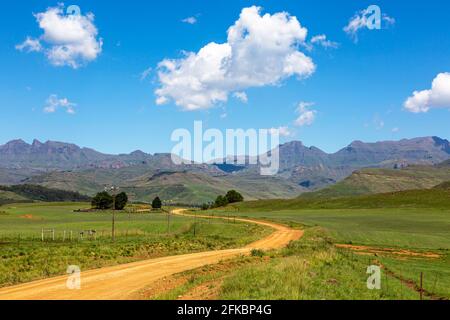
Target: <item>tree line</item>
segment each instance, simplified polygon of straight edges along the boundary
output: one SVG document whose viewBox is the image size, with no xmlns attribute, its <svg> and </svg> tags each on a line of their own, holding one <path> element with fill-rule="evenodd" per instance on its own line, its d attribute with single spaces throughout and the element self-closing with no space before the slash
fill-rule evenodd
<svg viewBox="0 0 450 320">
<path fill-rule="evenodd" d="M 114 197 L 105 191 L 99 193 L 92 199 L 91 204 L 92 208 L 100 210 L 123 210 L 129 202 L 128 196 L 125 192 L 121 192 Z M 152 202 L 152 209 L 162 209 L 162 202 L 160 198 L 156 197 Z"/>
<path fill-rule="evenodd" d="M 113 196 L 107 192 L 103 191 L 98 193 L 93 197 L 91 202 L 92 208 L 100 210 L 123 210 L 126 206 L 129 200 L 128 195 L 124 192 L 119 193 L 113 199 Z M 236 203 L 244 201 L 244 198 L 240 193 L 235 190 L 230 190 L 224 195 L 219 195 L 214 202 L 210 203 L 206 203 L 201 206 L 202 210 L 208 210 L 208 209 L 224 207 L 230 204 Z M 152 202 L 152 209 L 162 209 L 162 202 L 160 198 L 156 197 Z"/>
<path fill-rule="evenodd" d="M 226 205 L 245 201 L 244 200 L 244 197 L 238 192 L 235 190 L 230 190 L 224 196 L 220 195 L 219 195 L 213 203 L 206 203 L 202 205 L 202 210 L 206 210 L 214 208 L 218 208 L 228 206 Z"/>
</svg>

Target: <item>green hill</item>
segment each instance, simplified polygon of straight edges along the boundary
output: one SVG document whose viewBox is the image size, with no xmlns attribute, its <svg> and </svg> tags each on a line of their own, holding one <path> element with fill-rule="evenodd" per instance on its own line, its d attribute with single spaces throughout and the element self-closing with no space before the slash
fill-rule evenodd
<svg viewBox="0 0 450 320">
<path fill-rule="evenodd" d="M 354 172 L 351 176 L 336 184 L 318 191 L 301 195 L 302 198 L 333 198 L 369 194 L 386 193 L 406 190 L 423 189 L 429 189 L 439 184 L 450 180 L 450 167 L 442 164 L 437 166 L 412 166 L 402 169 L 382 169 L 378 168 L 370 169 L 365 169 Z"/>
<path fill-rule="evenodd" d="M 363 209 L 386 208 L 433 208 L 446 209 L 450 208 L 450 189 L 444 189 L 432 188 L 434 189 L 411 190 L 378 194 L 353 196 L 347 197 L 329 199 L 317 198 L 300 198 L 288 200 L 275 200 L 253 201 L 231 205 L 240 211 L 267 211 L 290 210 L 315 209 Z"/>
<path fill-rule="evenodd" d="M 40 186 L 34 185 L 15 185 L 13 186 L 0 186 L 0 204 L 14 203 L 31 202 L 35 201 L 52 202 L 77 202 L 90 201 L 90 197 L 82 195 L 76 192 L 64 191 L 65 190 L 52 189 Z"/>
<path fill-rule="evenodd" d="M 157 196 L 167 201 L 171 201 L 175 203 L 196 204 L 213 201 L 219 194 L 223 194 L 232 189 L 238 190 L 247 199 L 251 200 L 295 197 L 306 190 L 294 183 L 279 177 L 263 177 L 259 175 L 229 175 L 219 174 L 213 175 L 200 172 L 160 170 L 151 170 L 143 166 L 134 166 L 116 170 L 96 169 L 80 171 L 53 172 L 31 178 L 28 183 L 62 190 L 75 191 L 91 196 L 103 189 L 104 185 L 116 184 L 124 191 L 128 193 L 131 201 L 141 201 L 150 202 Z"/>
</svg>

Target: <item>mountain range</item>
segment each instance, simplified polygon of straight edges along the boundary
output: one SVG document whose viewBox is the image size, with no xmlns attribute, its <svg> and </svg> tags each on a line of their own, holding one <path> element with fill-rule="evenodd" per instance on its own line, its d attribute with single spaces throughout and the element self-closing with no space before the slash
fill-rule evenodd
<svg viewBox="0 0 450 320">
<path fill-rule="evenodd" d="M 280 145 L 280 170 L 277 176 L 269 177 L 260 176 L 256 165 L 213 164 L 174 165 L 169 154 L 150 154 L 140 151 L 117 155 L 105 154 L 89 148 L 82 148 L 74 144 L 50 141 L 43 143 L 37 140 L 29 144 L 22 140 L 14 140 L 0 146 L 0 184 L 6 185 L 19 184 L 33 184 L 91 195 L 103 189 L 105 184 L 116 184 L 127 191 L 134 200 L 147 201 L 156 195 L 175 202 L 196 203 L 213 200 L 216 196 L 230 189 L 236 189 L 242 192 L 247 199 L 286 198 L 297 196 L 302 193 L 313 191 L 335 184 L 349 177 L 354 171 L 366 168 L 378 168 L 397 169 L 406 168 L 412 165 L 434 165 L 450 159 L 450 144 L 448 140 L 437 137 L 418 138 L 370 143 L 356 141 L 335 153 L 328 154 L 316 147 L 305 147 L 302 142 L 294 141 Z"/>
</svg>

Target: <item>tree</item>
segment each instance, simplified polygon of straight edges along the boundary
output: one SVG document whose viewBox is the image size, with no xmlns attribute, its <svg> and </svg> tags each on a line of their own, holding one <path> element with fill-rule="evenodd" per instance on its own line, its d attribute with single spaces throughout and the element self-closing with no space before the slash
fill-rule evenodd
<svg viewBox="0 0 450 320">
<path fill-rule="evenodd" d="M 205 211 L 209 209 L 210 209 L 210 204 L 206 203 L 204 203 L 203 205 L 202 203 L 201 210 Z"/>
<path fill-rule="evenodd" d="M 128 197 L 126 193 L 124 192 L 120 193 L 115 197 L 115 210 L 123 210 L 127 204 L 128 202 Z"/>
<path fill-rule="evenodd" d="M 157 197 L 153 200 L 152 205 L 153 209 L 161 209 L 162 207 L 162 202 L 159 197 Z"/>
<path fill-rule="evenodd" d="M 217 207 L 217 208 L 226 206 L 228 203 L 228 199 L 226 197 L 219 195 L 216 199 L 215 203 L 215 207 Z"/>
<path fill-rule="evenodd" d="M 101 210 L 111 209 L 113 206 L 113 198 L 109 193 L 105 192 L 100 192 L 93 198 L 91 204 L 93 208 Z"/>
<path fill-rule="evenodd" d="M 235 190 L 230 190 L 225 196 L 228 201 L 230 204 L 244 201 L 244 197 L 238 192 Z"/>
</svg>

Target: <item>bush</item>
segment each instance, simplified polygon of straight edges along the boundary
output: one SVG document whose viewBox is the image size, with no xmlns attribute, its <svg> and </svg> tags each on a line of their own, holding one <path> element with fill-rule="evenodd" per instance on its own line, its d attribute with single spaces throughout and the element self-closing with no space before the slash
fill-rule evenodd
<svg viewBox="0 0 450 320">
<path fill-rule="evenodd" d="M 244 201 L 244 197 L 238 192 L 235 190 L 231 190 L 226 194 L 225 198 L 226 197 L 229 204 L 240 202 L 242 202 Z"/>
<path fill-rule="evenodd" d="M 128 197 L 126 193 L 124 192 L 122 192 L 117 195 L 115 199 L 115 210 L 123 210 L 127 204 L 128 202 Z"/>
<path fill-rule="evenodd" d="M 224 206 L 228 205 L 228 199 L 226 197 L 219 195 L 216 199 L 215 204 L 214 206 L 218 208 L 220 207 L 224 207 Z"/>
<path fill-rule="evenodd" d="M 251 256 L 256 257 L 263 257 L 265 254 L 265 252 L 259 249 L 253 249 L 251 252 Z"/>
<path fill-rule="evenodd" d="M 157 197 L 153 200 L 152 204 L 152 208 L 155 209 L 161 209 L 162 207 L 162 202 L 160 198 L 158 197 Z"/>
<path fill-rule="evenodd" d="M 111 209 L 113 206 L 113 199 L 111 195 L 109 193 L 105 192 L 100 192 L 93 198 L 91 204 L 93 208 L 101 210 Z"/>
</svg>

